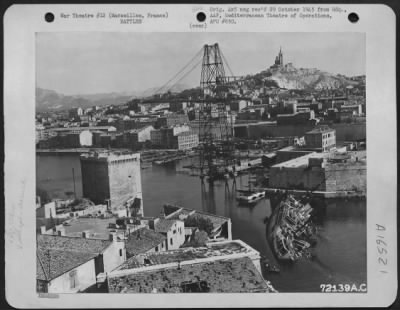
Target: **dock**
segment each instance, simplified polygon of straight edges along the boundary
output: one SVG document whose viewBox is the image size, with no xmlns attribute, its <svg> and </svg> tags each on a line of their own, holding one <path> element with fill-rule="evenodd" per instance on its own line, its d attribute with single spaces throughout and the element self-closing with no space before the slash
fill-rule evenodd
<svg viewBox="0 0 400 310">
<path fill-rule="evenodd" d="M 312 191 L 312 194 L 317 197 L 326 198 L 341 198 L 360 197 L 364 197 L 366 196 L 366 192 L 352 191 L 333 191 L 335 192 L 329 191 Z M 281 192 L 285 192 L 289 194 L 296 195 L 304 195 L 311 192 L 310 190 L 291 189 L 279 188 L 262 188 L 262 190 L 265 190 L 266 194 L 274 194 L 280 191 Z"/>
</svg>

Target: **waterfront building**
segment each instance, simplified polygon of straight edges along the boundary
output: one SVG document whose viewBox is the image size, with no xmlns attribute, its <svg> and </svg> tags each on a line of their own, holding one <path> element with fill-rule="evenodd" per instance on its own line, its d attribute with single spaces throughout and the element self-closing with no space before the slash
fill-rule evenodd
<svg viewBox="0 0 400 310">
<path fill-rule="evenodd" d="M 101 273 L 109 272 L 119 266 L 126 260 L 126 256 L 124 246 L 124 242 L 116 240 L 115 236 L 111 234 L 109 240 L 92 239 L 81 237 L 71 237 L 40 234 L 37 237 L 37 247 L 36 254 L 37 262 L 36 275 L 37 291 L 49 293 L 74 293 L 81 292 L 96 284 L 96 276 Z"/>
<path fill-rule="evenodd" d="M 298 112 L 291 114 L 278 114 L 277 117 L 277 124 L 278 126 L 287 125 L 314 125 L 315 123 L 315 114 L 313 110 L 310 110 L 306 111 Z"/>
<path fill-rule="evenodd" d="M 150 125 L 148 125 L 136 130 L 130 131 L 130 141 L 132 144 L 136 144 L 142 142 L 144 142 L 148 140 L 151 140 L 151 131 L 154 130 L 154 127 Z"/>
<path fill-rule="evenodd" d="M 52 136 L 63 133 L 79 133 L 83 131 L 91 131 L 89 132 L 95 131 L 99 131 L 107 133 L 108 132 L 115 132 L 116 128 L 112 126 L 95 126 L 91 127 L 64 127 L 50 128 L 45 130 L 46 134 Z"/>
<path fill-rule="evenodd" d="M 190 122 L 190 126 L 193 131 L 198 134 L 199 138 L 199 141 L 201 141 L 205 138 L 203 137 L 204 133 L 204 129 L 206 126 L 207 130 L 207 133 L 212 136 L 212 138 L 216 140 L 220 140 L 222 138 L 223 132 L 225 130 L 221 130 L 221 124 L 219 120 L 217 119 L 211 120 L 207 122 L 203 120 L 198 120 L 200 119 L 196 118 L 197 119 Z M 233 128 L 230 117 L 227 117 L 227 123 L 228 130 L 233 130 Z"/>
<path fill-rule="evenodd" d="M 362 105 L 360 104 L 353 104 L 349 105 L 344 105 L 340 106 L 339 111 L 342 112 L 349 112 L 353 115 L 361 115 L 363 113 L 362 110 Z"/>
<path fill-rule="evenodd" d="M 317 151 L 324 152 L 330 151 L 331 149 L 336 147 L 336 130 L 328 127 L 329 126 L 322 126 L 312 129 L 314 130 L 308 131 L 305 135 L 305 139 L 306 145 L 308 149 L 313 149 Z"/>
<path fill-rule="evenodd" d="M 155 129 L 150 131 L 150 138 L 153 145 L 165 148 L 178 148 L 180 140 L 182 147 L 186 146 L 187 142 L 194 145 L 196 137 L 191 136 L 188 138 L 174 138 L 178 135 L 184 132 L 189 132 L 191 128 L 187 125 L 175 125 L 177 126 L 165 127 L 159 129 Z"/>
<path fill-rule="evenodd" d="M 162 137 L 162 133 L 160 129 L 155 129 L 150 132 L 151 140 L 151 142 L 153 146 L 162 146 L 163 142 Z"/>
<path fill-rule="evenodd" d="M 198 292 L 221 293 L 225 292 L 234 293 L 244 292 L 251 293 L 266 293 L 275 291 L 271 284 L 263 278 L 260 266 L 260 253 L 240 240 L 209 243 L 204 247 L 196 248 L 186 248 L 173 251 L 154 253 L 132 257 L 115 270 L 108 274 L 107 278 L 103 275 L 99 275 L 98 281 L 106 281 L 109 293 L 143 293 L 147 292 L 160 293 L 179 293 Z"/>
<path fill-rule="evenodd" d="M 186 131 L 188 132 L 183 132 L 179 133 L 173 137 L 172 146 L 172 148 L 180 150 L 189 150 L 194 148 L 198 146 L 199 144 L 199 139 L 198 134 L 192 131 Z"/>
<path fill-rule="evenodd" d="M 291 145 L 280 149 L 276 151 L 277 158 L 276 159 L 276 163 L 280 163 L 288 161 L 292 159 L 300 157 L 315 152 L 312 150 L 310 150 Z"/>
<path fill-rule="evenodd" d="M 309 154 L 274 165 L 270 168 L 269 187 L 273 188 L 282 189 L 313 190 L 333 193 L 347 191 L 365 192 L 366 188 L 366 166 L 365 151 L 363 152 L 350 152 L 346 154 L 332 153 L 325 152 L 321 153 L 314 152 Z"/>
<path fill-rule="evenodd" d="M 83 196 L 98 204 L 106 203 L 113 212 L 121 211 L 122 213 L 127 207 L 127 203 L 135 199 L 140 201 L 140 207 L 138 213 L 143 214 L 142 189 L 141 181 L 140 154 L 136 153 L 130 153 L 114 152 L 110 153 L 106 152 L 101 153 L 93 152 L 94 153 L 84 154 L 80 156 L 81 163 L 82 177 Z"/>
</svg>

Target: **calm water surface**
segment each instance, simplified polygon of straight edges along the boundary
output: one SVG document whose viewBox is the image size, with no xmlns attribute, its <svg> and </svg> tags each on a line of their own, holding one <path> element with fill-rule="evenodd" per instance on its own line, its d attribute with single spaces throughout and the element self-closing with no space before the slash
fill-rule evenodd
<svg viewBox="0 0 400 310">
<path fill-rule="evenodd" d="M 176 164 L 172 163 L 167 166 L 156 166 L 142 170 L 142 179 L 144 210 L 145 216 L 159 216 L 162 205 L 166 203 L 176 204 L 185 207 L 226 216 L 232 218 L 232 233 L 234 239 L 241 239 L 270 259 L 282 271 L 278 274 L 264 274 L 265 278 L 271 281 L 275 288 L 282 292 L 320 292 L 320 284 L 357 284 L 366 283 L 366 201 L 326 200 L 322 206 L 318 206 L 321 215 L 319 219 L 319 229 L 315 251 L 316 257 L 312 260 L 302 260 L 295 263 L 285 264 L 276 261 L 266 240 L 266 225 L 263 220 L 271 214 L 271 205 L 268 199 L 262 200 L 252 208 L 238 206 L 235 197 L 235 191 L 231 180 L 227 188 L 223 182 L 215 184 L 211 188 L 207 182 L 202 186 L 198 177 L 176 172 L 176 168 L 180 168 L 191 160 L 186 160 Z M 47 189 L 51 197 L 66 197 L 69 191 L 73 193 L 72 168 L 74 168 L 76 192 L 78 196 L 82 196 L 82 188 L 79 155 L 38 155 L 37 160 L 37 181 L 38 187 Z M 237 188 L 247 186 L 247 175 L 237 178 Z"/>
</svg>

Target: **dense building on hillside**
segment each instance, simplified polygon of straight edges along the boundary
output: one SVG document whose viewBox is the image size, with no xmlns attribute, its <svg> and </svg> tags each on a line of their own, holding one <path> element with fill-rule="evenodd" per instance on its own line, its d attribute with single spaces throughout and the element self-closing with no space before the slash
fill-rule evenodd
<svg viewBox="0 0 400 310">
<path fill-rule="evenodd" d="M 247 100 L 232 100 L 230 103 L 230 110 L 233 111 L 239 112 L 243 109 L 252 104 L 251 103 L 251 102 Z"/>
<path fill-rule="evenodd" d="M 189 122 L 188 115 L 186 114 L 171 113 L 164 116 L 158 118 L 156 124 L 156 128 L 167 127 L 186 124 Z"/>
<path fill-rule="evenodd" d="M 264 104 L 256 104 L 258 105 L 254 105 L 243 108 L 239 113 L 238 111 L 237 118 L 239 120 L 261 120 L 265 118 L 268 118 L 268 114 L 267 114 L 269 106 Z"/>
<path fill-rule="evenodd" d="M 188 103 L 184 101 L 174 101 L 170 102 L 170 107 L 169 105 L 170 111 L 175 112 L 179 112 L 184 110 L 188 107 Z"/>
<path fill-rule="evenodd" d="M 142 189 L 141 181 L 140 154 L 115 152 L 111 153 L 99 153 L 95 152 L 81 155 L 82 184 L 83 190 L 83 196 L 99 204 L 106 203 L 113 212 L 122 212 L 126 211 L 127 204 L 135 200 L 140 200 L 139 214 L 143 214 Z"/>
<path fill-rule="evenodd" d="M 315 115 L 314 111 L 310 110 L 311 111 L 298 112 L 291 114 L 278 114 L 277 117 L 277 124 L 278 126 L 283 125 L 313 125 L 316 123 L 315 119 Z"/>
<path fill-rule="evenodd" d="M 84 113 L 83 114 L 83 109 L 80 107 L 76 108 L 74 108 L 70 110 L 69 111 L 69 117 L 72 118 L 78 118 L 78 117 L 83 115 Z"/>
</svg>

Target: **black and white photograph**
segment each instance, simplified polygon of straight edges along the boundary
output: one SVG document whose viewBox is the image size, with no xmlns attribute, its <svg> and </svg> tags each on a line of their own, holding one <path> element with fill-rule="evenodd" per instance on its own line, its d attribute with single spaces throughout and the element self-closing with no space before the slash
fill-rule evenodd
<svg viewBox="0 0 400 310">
<path fill-rule="evenodd" d="M 5 264 L 5 298 L 13 308 L 116 308 L 379 307 L 392 305 L 397 295 L 397 179 L 395 14 L 389 6 L 368 4 L 145 4 L 13 5 L 4 14 Z"/>
<path fill-rule="evenodd" d="M 56 32 L 36 34 L 36 225 L 37 293 L 255 293 L 340 291 L 367 293 L 366 217 L 367 167 L 365 33 L 154 33 Z"/>
</svg>

